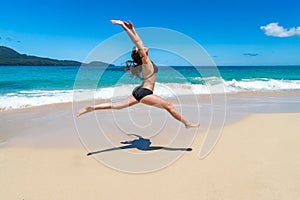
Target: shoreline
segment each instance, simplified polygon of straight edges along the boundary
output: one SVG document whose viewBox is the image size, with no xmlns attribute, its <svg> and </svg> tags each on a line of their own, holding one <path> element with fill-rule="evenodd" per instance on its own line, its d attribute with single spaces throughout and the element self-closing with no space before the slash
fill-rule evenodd
<svg viewBox="0 0 300 200">
<path fill-rule="evenodd" d="M 160 119 L 171 126 L 182 128 L 180 123 L 175 120 L 165 111 L 140 104 L 134 106 L 127 109 L 117 111 L 115 110 L 98 111 L 79 118 L 73 117 L 74 111 L 86 105 L 92 104 L 92 101 L 86 102 L 67 103 L 55 104 L 12 110 L 2 111 L 0 116 L 1 126 L 0 146 L 11 145 L 31 144 L 34 146 L 75 146 L 80 145 L 75 124 L 76 121 L 81 122 L 84 118 L 89 118 L 94 121 L 93 115 L 103 126 L 109 125 L 116 128 L 114 132 L 121 132 L 118 129 L 118 124 L 124 126 L 127 131 L 133 131 L 126 123 L 131 124 L 135 121 L 142 124 L 139 125 L 147 127 L 144 129 L 137 128 L 135 131 L 141 131 L 151 135 L 151 127 L 158 127 L 162 126 L 159 120 Z M 224 119 L 225 126 L 246 119 L 249 115 L 259 113 L 300 113 L 300 93 L 266 93 L 241 93 L 226 95 L 226 102 L 223 102 L 224 94 L 220 94 L 222 98 L 219 105 L 226 105 L 214 119 L 220 122 L 219 127 Z M 178 104 L 178 99 L 168 99 L 175 107 L 179 111 L 181 111 L 184 117 L 191 121 L 199 121 L 201 125 L 201 131 L 204 132 L 208 130 L 210 125 L 210 120 L 213 116 L 212 109 L 219 111 L 218 105 L 212 105 L 210 95 L 199 95 L 195 96 L 180 96 L 180 104 Z M 150 120 L 149 124 L 140 121 L 144 117 L 146 121 Z M 110 100 L 96 100 L 96 103 L 104 102 Z M 171 131 L 171 129 L 166 129 L 165 132 Z M 214 97 L 218 100 L 218 94 Z M 97 130 L 96 126 L 92 132 Z"/>
<path fill-rule="evenodd" d="M 181 99 L 187 100 L 192 97 L 196 97 L 198 99 L 202 98 L 206 100 L 208 100 L 213 96 L 237 97 L 300 97 L 300 95 L 298 91 L 249 91 L 245 92 L 233 92 L 218 94 L 207 94 L 179 95 Z M 71 102 L 55 103 L 42 105 L 25 107 L 12 109 L 0 109 L 0 113 L 7 113 L 21 111 L 28 111 L 32 109 L 43 109 L 49 107 L 54 107 L 52 108 L 67 106 L 72 106 L 74 103 L 74 101 L 69 101 Z M 77 102 L 75 103 L 87 104 L 95 101 L 97 103 L 108 102 L 112 100 L 110 99 L 94 99 L 90 100 L 85 100 Z M 176 97 L 164 97 L 165 99 L 169 101 L 174 102 L 176 101 Z M 113 98 L 115 99 L 113 100 L 126 98 L 126 95 L 125 97 L 121 97 Z"/>
</svg>

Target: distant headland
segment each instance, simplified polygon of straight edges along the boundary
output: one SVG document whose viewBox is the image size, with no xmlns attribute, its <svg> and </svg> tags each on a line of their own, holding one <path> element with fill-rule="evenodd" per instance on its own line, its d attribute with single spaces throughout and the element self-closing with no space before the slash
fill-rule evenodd
<svg viewBox="0 0 300 200">
<path fill-rule="evenodd" d="M 23 54 L 21 54 L 14 50 L 10 48 L 4 46 L 0 46 L 0 66 L 82 66 L 80 65 L 89 66 L 114 66 L 111 64 L 99 61 L 95 61 L 88 63 L 82 63 L 77 61 L 69 60 L 61 60 L 46 58 L 34 56 Z"/>
</svg>

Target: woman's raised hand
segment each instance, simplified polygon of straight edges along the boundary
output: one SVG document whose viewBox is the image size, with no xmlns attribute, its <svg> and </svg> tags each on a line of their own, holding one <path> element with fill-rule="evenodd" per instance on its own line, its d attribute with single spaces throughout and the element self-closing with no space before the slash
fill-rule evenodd
<svg viewBox="0 0 300 200">
<path fill-rule="evenodd" d="M 124 26 L 125 24 L 123 21 L 119 20 L 111 20 L 109 21 L 113 24 L 115 24 L 119 25 Z"/>
<path fill-rule="evenodd" d="M 116 24 L 121 26 L 124 27 L 125 26 L 129 29 L 133 29 L 133 25 L 129 20 L 129 22 L 118 20 L 111 20 L 109 21 L 113 24 Z"/>
<path fill-rule="evenodd" d="M 127 28 L 132 29 L 133 29 L 133 25 L 131 21 L 125 22 L 124 20 L 124 24 L 125 24 Z"/>
</svg>

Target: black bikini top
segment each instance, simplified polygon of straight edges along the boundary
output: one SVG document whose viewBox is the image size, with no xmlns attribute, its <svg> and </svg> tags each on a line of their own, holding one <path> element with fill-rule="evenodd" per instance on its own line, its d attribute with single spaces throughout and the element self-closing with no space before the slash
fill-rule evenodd
<svg viewBox="0 0 300 200">
<path fill-rule="evenodd" d="M 154 69 L 154 73 L 158 73 L 158 67 L 151 61 Z"/>
<path fill-rule="evenodd" d="M 152 74 L 145 78 L 141 78 L 141 80 L 145 80 L 151 77 L 156 73 L 158 73 L 158 68 L 151 60 L 151 62 L 153 66 L 154 70 Z"/>
</svg>

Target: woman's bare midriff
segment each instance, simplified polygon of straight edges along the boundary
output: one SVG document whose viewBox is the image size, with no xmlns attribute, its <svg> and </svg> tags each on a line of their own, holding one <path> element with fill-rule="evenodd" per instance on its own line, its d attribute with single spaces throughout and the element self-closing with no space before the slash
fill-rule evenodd
<svg viewBox="0 0 300 200">
<path fill-rule="evenodd" d="M 152 91 L 154 90 L 155 83 L 147 83 L 143 82 L 141 86 L 143 87 L 141 88 L 146 88 Z"/>
<path fill-rule="evenodd" d="M 143 64 L 142 77 L 147 79 L 143 80 L 143 81 L 141 85 L 144 88 L 146 88 L 152 91 L 154 90 L 155 83 L 156 79 L 156 74 L 154 72 L 154 68 L 152 64 L 153 63 L 148 63 L 150 64 Z"/>
</svg>

